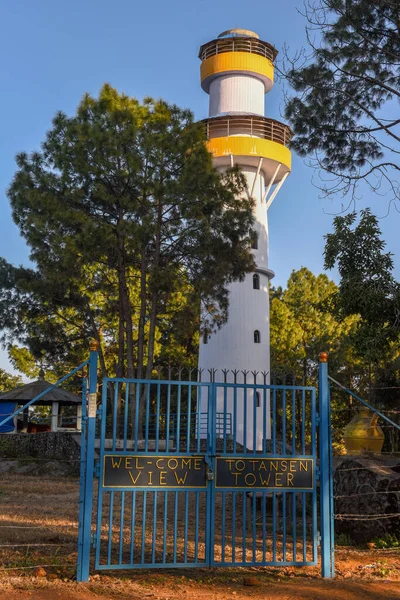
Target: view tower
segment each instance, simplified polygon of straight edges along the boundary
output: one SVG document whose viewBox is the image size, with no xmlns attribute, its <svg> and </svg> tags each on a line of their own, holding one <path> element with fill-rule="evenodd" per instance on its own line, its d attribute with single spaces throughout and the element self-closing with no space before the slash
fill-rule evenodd
<svg viewBox="0 0 400 600">
<path fill-rule="evenodd" d="M 270 357 L 269 326 L 269 281 L 274 275 L 268 265 L 268 232 L 267 211 L 291 171 L 291 153 L 288 146 L 291 136 L 291 128 L 280 122 L 266 117 L 264 109 L 265 94 L 272 89 L 274 77 L 274 61 L 278 52 L 273 46 L 261 40 L 255 32 L 239 29 L 232 29 L 222 33 L 215 39 L 201 46 L 199 54 L 201 61 L 201 86 L 209 96 L 209 117 L 205 120 L 207 132 L 207 146 L 213 157 L 213 165 L 221 171 L 237 164 L 247 180 L 247 194 L 255 199 L 254 215 L 255 219 L 254 236 L 250 241 L 256 264 L 255 272 L 247 275 L 243 282 L 232 283 L 229 288 L 229 320 L 216 334 L 202 336 L 199 352 L 199 370 L 216 370 L 215 381 L 224 381 L 224 370 L 232 370 L 229 381 L 263 384 L 269 383 Z M 251 449 L 255 442 L 257 449 L 261 447 L 263 435 L 264 407 L 267 413 L 267 437 L 269 437 L 269 398 L 265 402 L 265 392 L 254 389 L 254 398 L 246 399 L 246 415 L 239 407 L 237 412 L 236 439 Z M 221 388 L 217 395 L 217 426 L 226 410 L 232 415 L 232 397 L 225 398 Z M 207 410 L 203 397 L 198 410 L 204 415 Z M 235 399 L 240 403 L 245 399 Z"/>
</svg>

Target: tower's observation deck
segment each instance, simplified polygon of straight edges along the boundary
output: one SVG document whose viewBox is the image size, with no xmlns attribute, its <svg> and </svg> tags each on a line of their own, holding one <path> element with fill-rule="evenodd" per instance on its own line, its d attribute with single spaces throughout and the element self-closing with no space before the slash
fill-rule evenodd
<svg viewBox="0 0 400 600">
<path fill-rule="evenodd" d="M 287 146 L 292 136 L 292 132 L 289 127 L 276 120 L 254 115 L 234 114 L 224 116 L 214 117 L 205 120 L 207 131 L 207 146 L 214 159 L 214 163 L 216 167 L 230 166 L 233 162 L 231 157 L 235 157 L 235 163 L 245 167 L 258 167 L 262 158 L 261 168 L 266 179 L 271 180 L 278 166 L 280 166 L 273 183 L 278 183 L 291 169 L 291 153 Z"/>
<path fill-rule="evenodd" d="M 291 170 L 291 153 L 287 147 L 292 135 L 289 126 L 264 116 L 264 96 L 272 88 L 274 79 L 274 61 L 278 52 L 272 45 L 259 39 L 256 33 L 244 30 L 230 30 L 200 47 L 199 57 L 202 61 L 200 71 L 202 88 L 210 95 L 209 118 L 205 121 L 207 129 L 207 145 L 214 158 L 216 167 L 231 166 L 233 156 L 236 163 L 244 167 L 259 167 L 262 158 L 260 170 L 264 173 L 265 179 L 269 181 L 279 166 L 273 183 L 279 183 Z"/>
</svg>

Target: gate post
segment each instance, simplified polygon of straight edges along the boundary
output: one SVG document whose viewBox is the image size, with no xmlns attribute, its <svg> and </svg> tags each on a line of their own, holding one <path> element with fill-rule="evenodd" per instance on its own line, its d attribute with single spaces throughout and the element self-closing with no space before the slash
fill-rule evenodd
<svg viewBox="0 0 400 600">
<path fill-rule="evenodd" d="M 328 353 L 322 351 L 319 356 L 319 416 L 320 420 L 319 437 L 320 500 L 321 545 L 321 573 L 323 578 L 330 578 L 334 577 L 334 559 L 333 532 L 332 521 L 333 517 L 332 502 L 333 487 L 332 482 L 331 434 L 330 429 L 330 406 L 328 372 Z"/>
<path fill-rule="evenodd" d="M 216 413 L 217 391 L 216 383 L 212 373 L 210 384 L 208 388 L 208 406 L 207 429 L 206 461 L 207 467 L 206 526 L 206 532 L 205 536 L 206 546 L 206 553 L 205 557 L 207 566 L 213 566 L 214 558 L 215 526 L 214 527 L 215 505 L 215 487 L 214 489 L 216 442 Z"/>
<path fill-rule="evenodd" d="M 81 580 L 82 555 L 83 537 L 83 520 L 85 505 L 85 482 L 86 460 L 86 413 L 87 391 L 87 378 L 84 378 L 82 388 L 82 410 L 81 421 L 80 442 L 81 446 L 80 451 L 80 463 L 79 498 L 78 536 L 78 546 L 77 569 L 77 581 Z"/>
<path fill-rule="evenodd" d="M 97 380 L 98 358 L 98 342 L 93 340 L 90 345 L 89 372 L 89 387 L 87 400 L 86 423 L 86 438 L 81 441 L 86 444 L 84 471 L 84 478 L 81 478 L 83 484 L 80 490 L 80 498 L 83 503 L 81 530 L 80 534 L 81 544 L 80 560 L 77 567 L 77 581 L 88 581 L 89 577 L 90 561 L 93 496 L 95 438 L 97 403 Z"/>
</svg>

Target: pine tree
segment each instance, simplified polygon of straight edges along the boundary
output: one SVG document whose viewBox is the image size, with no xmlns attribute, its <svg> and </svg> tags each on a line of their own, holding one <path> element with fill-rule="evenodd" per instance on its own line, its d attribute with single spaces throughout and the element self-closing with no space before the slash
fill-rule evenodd
<svg viewBox="0 0 400 600">
<path fill-rule="evenodd" d="M 321 175 L 321 187 L 325 193 L 354 193 L 359 182 L 365 180 L 373 189 L 388 192 L 390 199 L 399 200 L 399 166 L 400 141 L 398 112 L 400 96 L 400 1 L 396 0 L 310 0 L 306 5 L 307 32 L 311 55 L 301 65 L 299 60 L 291 60 L 285 74 L 296 94 L 287 101 L 285 113 L 294 131 L 293 148 L 302 156 L 310 157 L 314 166 L 328 173 L 329 177 Z M 388 109 L 391 104 L 393 108 L 391 118 Z"/>
<path fill-rule="evenodd" d="M 101 344 L 101 362 L 104 375 L 109 368 L 108 349 L 116 348 L 115 372 L 119 376 L 150 378 L 159 341 L 167 344 L 171 333 L 170 322 L 181 323 L 181 311 L 192 315 L 189 330 L 199 326 L 200 300 L 209 308 L 207 328 L 219 327 L 228 317 L 228 283 L 242 278 L 254 265 L 248 242 L 253 222 L 253 201 L 245 196 L 244 177 L 235 169 L 221 174 L 212 167 L 211 157 L 206 149 L 203 125 L 195 123 L 191 112 L 150 98 L 141 103 L 105 85 L 96 99 L 86 94 L 73 117 L 58 113 L 40 151 L 29 155 L 22 153 L 17 158 L 18 169 L 8 192 L 14 219 L 30 248 L 34 269 L 17 269 L 3 261 L 0 265 L 0 326 L 10 337 L 23 338 L 26 345 L 37 356 L 44 352 L 61 356 L 64 348 L 71 354 L 86 339 L 94 336 Z M 194 306 L 198 307 L 197 317 L 193 318 Z"/>
</svg>

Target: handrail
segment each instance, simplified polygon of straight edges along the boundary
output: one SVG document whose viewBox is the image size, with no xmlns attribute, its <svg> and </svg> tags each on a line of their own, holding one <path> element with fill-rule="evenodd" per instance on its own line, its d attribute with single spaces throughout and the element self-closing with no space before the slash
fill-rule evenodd
<svg viewBox="0 0 400 600">
<path fill-rule="evenodd" d="M 230 115 L 221 117 L 212 117 L 203 120 L 206 127 L 206 137 L 209 139 L 220 137 L 227 137 L 233 135 L 242 135 L 270 140 L 281 144 L 287 147 L 292 137 L 292 132 L 289 126 L 276 120 L 261 116 L 243 115 Z"/>
<path fill-rule="evenodd" d="M 358 400 L 373 412 L 386 421 L 391 425 L 400 430 L 400 425 L 394 422 L 377 409 L 364 400 L 356 394 L 341 384 L 330 376 L 328 376 L 329 381 L 330 380 L 350 395 Z"/>
<path fill-rule="evenodd" d="M 255 38 L 222 38 L 220 39 L 213 40 L 201 46 L 199 54 L 199 58 L 203 61 L 218 54 L 229 52 L 244 52 L 257 54 L 273 62 L 277 54 L 276 49 L 271 44 Z"/>
<path fill-rule="evenodd" d="M 200 412 L 200 424 L 198 424 L 198 414 L 196 411 L 196 417 L 194 421 L 186 414 L 181 414 L 180 419 L 181 427 L 183 423 L 186 427 L 189 420 L 194 430 L 203 433 L 207 431 L 208 423 L 208 413 L 204 412 Z M 232 435 L 232 414 L 230 413 L 216 412 L 216 433 L 225 433 L 228 435 Z M 167 422 L 161 422 L 161 418 L 169 416 L 170 426 L 170 431 L 174 429 L 177 415 L 176 413 L 160 413 L 158 416 L 160 429 L 167 426 Z M 157 414 L 156 413 L 149 415 L 149 431 L 151 432 L 155 431 L 156 427 Z M 181 437 L 185 437 L 187 432 L 181 432 Z"/>
</svg>

